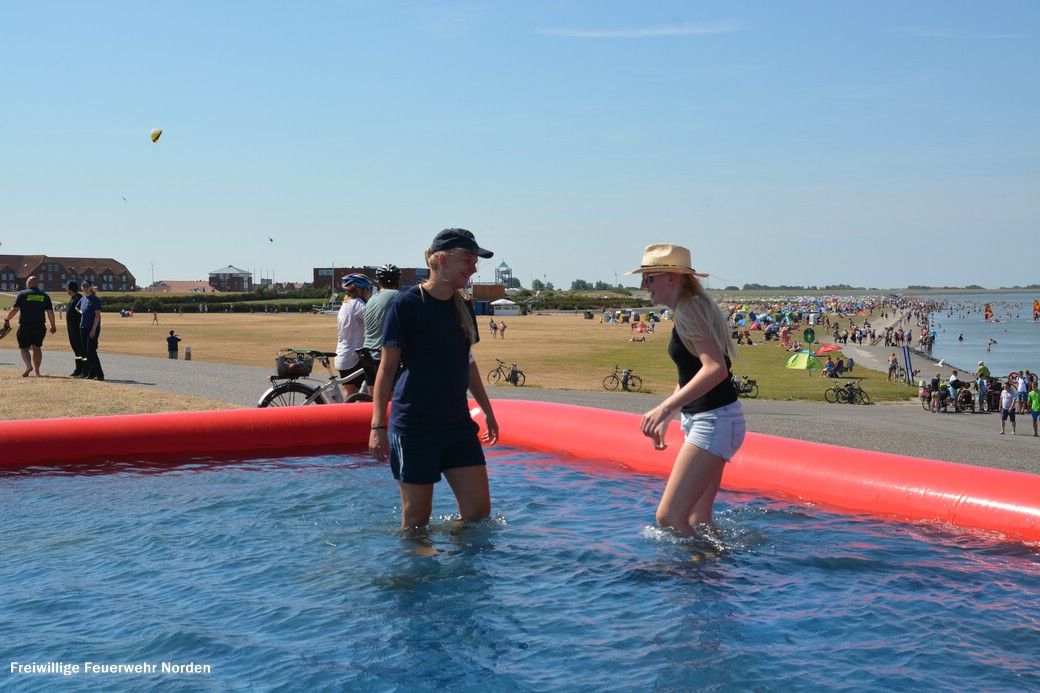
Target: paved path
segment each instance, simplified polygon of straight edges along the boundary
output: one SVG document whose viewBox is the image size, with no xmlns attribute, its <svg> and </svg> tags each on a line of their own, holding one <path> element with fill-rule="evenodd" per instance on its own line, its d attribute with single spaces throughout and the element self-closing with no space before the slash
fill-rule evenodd
<svg viewBox="0 0 1040 693">
<path fill-rule="evenodd" d="M 1018 435 L 999 435 L 999 417 L 995 414 L 929 414 L 917 402 L 864 406 L 767 400 L 741 400 L 751 431 L 854 448 L 880 451 L 1040 474 L 1040 438 L 1032 437 L 1031 418 L 1027 415 L 1018 419 Z M 273 369 L 217 364 L 203 362 L 102 354 L 104 368 L 109 382 L 215 400 L 237 406 L 255 406 L 267 386 L 266 379 Z M 612 392 L 592 392 L 499 386 L 488 388 L 492 399 L 523 399 L 548 401 L 641 414 L 661 400 L 660 396 Z M 71 354 L 45 354 L 44 369 L 52 374 L 72 371 Z M 17 350 L 0 350 L 0 366 L 22 367 Z"/>
<path fill-rule="evenodd" d="M 136 386 L 162 392 L 171 392 L 194 397 L 200 397 L 241 406 L 255 406 L 267 385 L 266 378 L 274 372 L 274 368 L 268 369 L 201 362 L 109 354 L 100 354 L 107 382 Z M 42 372 L 61 375 L 70 374 L 74 367 L 72 353 L 49 353 L 45 350 Z M 0 349 L 0 365 L 22 369 L 23 365 L 18 350 Z"/>
</svg>

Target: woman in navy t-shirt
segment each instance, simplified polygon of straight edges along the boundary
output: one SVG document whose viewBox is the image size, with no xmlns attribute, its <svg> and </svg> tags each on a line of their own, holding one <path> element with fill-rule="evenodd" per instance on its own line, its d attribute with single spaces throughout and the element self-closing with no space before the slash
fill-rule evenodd
<svg viewBox="0 0 1040 693">
<path fill-rule="evenodd" d="M 472 306 L 463 293 L 477 267 L 478 258 L 491 258 L 493 253 L 478 246 L 472 233 L 463 229 L 447 229 L 439 233 L 425 253 L 431 277 L 422 284 L 400 292 L 387 312 L 380 366 L 373 395 L 373 411 L 370 451 L 376 460 L 389 460 L 394 478 L 398 480 L 402 504 L 402 529 L 426 526 L 431 515 L 434 484 L 444 476 L 454 492 L 462 520 L 478 520 L 490 515 L 490 497 L 486 465 L 477 426 L 468 412 L 467 390 L 471 392 L 484 414 L 486 423 L 485 441 L 493 445 L 498 439 L 498 426 L 470 348 L 478 339 L 476 322 Z M 389 419 L 385 418 L 391 387 L 394 391 Z M 404 368 L 395 384 L 394 377 L 400 363 Z"/>
</svg>

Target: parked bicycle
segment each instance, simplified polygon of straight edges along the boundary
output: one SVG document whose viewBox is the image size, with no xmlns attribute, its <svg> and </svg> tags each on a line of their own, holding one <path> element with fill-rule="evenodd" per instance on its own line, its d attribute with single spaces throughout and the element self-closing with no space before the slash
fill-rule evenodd
<svg viewBox="0 0 1040 693">
<path fill-rule="evenodd" d="M 740 397 L 758 398 L 759 390 L 757 381 L 751 379 L 746 376 L 733 376 L 733 383 Z"/>
<path fill-rule="evenodd" d="M 869 395 L 861 388 L 859 384 L 853 381 L 848 381 L 843 385 L 836 385 L 828 389 L 824 393 L 824 397 L 827 402 L 833 403 L 870 404 Z"/>
<path fill-rule="evenodd" d="M 516 363 L 513 363 L 507 370 L 505 362 L 497 358 L 498 366 L 489 372 L 487 376 L 488 383 L 493 385 L 497 384 L 502 380 L 515 386 L 523 386 L 526 380 L 523 371 L 519 370 Z"/>
<path fill-rule="evenodd" d="M 631 369 L 619 370 L 619 366 L 616 365 L 613 373 L 605 377 L 603 381 L 603 385 L 605 389 L 611 391 L 616 390 L 619 386 L 625 391 L 639 391 L 642 386 L 642 379 L 634 374 Z"/>
<path fill-rule="evenodd" d="M 896 372 L 896 380 L 901 383 L 907 383 L 907 373 L 905 367 L 899 366 Z M 913 371 L 913 376 L 916 378 L 921 372 L 918 368 Z"/>
<path fill-rule="evenodd" d="M 276 358 L 277 374 L 267 378 L 272 385 L 260 398 L 258 407 L 317 405 L 336 403 L 371 402 L 372 398 L 367 382 L 374 379 L 378 364 L 372 357 L 369 349 L 357 349 L 359 363 L 355 370 L 341 378 L 330 363 L 337 353 L 303 349 L 286 348 L 280 351 Z M 329 377 L 325 384 L 313 385 L 299 381 L 311 374 L 315 359 L 325 367 Z M 360 391 L 347 397 L 343 395 L 342 384 L 356 378 L 362 371 L 367 378 Z"/>
</svg>

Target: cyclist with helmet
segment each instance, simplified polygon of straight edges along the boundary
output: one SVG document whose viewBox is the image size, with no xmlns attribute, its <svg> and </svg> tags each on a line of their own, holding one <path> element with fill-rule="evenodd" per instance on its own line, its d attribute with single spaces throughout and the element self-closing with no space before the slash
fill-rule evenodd
<svg viewBox="0 0 1040 693">
<path fill-rule="evenodd" d="M 366 303 L 365 318 L 365 331 L 364 348 L 368 349 L 373 359 L 378 366 L 381 354 L 385 317 L 387 310 L 399 292 L 401 271 L 395 264 L 386 264 L 379 267 L 376 271 L 376 282 L 378 286 L 378 292 Z M 370 382 L 369 386 L 374 386 L 374 382 Z"/>
<path fill-rule="evenodd" d="M 365 301 L 370 295 L 373 282 L 367 275 L 357 273 L 344 276 L 341 281 L 341 285 L 345 292 L 345 296 L 340 308 L 337 319 L 338 329 L 338 340 L 334 365 L 339 371 L 340 377 L 344 377 L 357 368 L 359 360 L 356 350 L 363 346 L 365 335 Z M 364 379 L 363 373 L 359 373 L 355 378 L 342 384 L 344 395 L 348 396 L 358 392 Z"/>
</svg>

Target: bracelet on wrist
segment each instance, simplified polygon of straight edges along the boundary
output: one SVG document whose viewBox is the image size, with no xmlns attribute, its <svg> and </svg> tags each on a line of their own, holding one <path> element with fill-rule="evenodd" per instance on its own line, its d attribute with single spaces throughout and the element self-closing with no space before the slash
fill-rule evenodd
<svg viewBox="0 0 1040 693">
<path fill-rule="evenodd" d="M 384 424 L 383 426 L 373 426 L 372 425 L 371 430 L 384 430 L 387 428 Z"/>
</svg>

